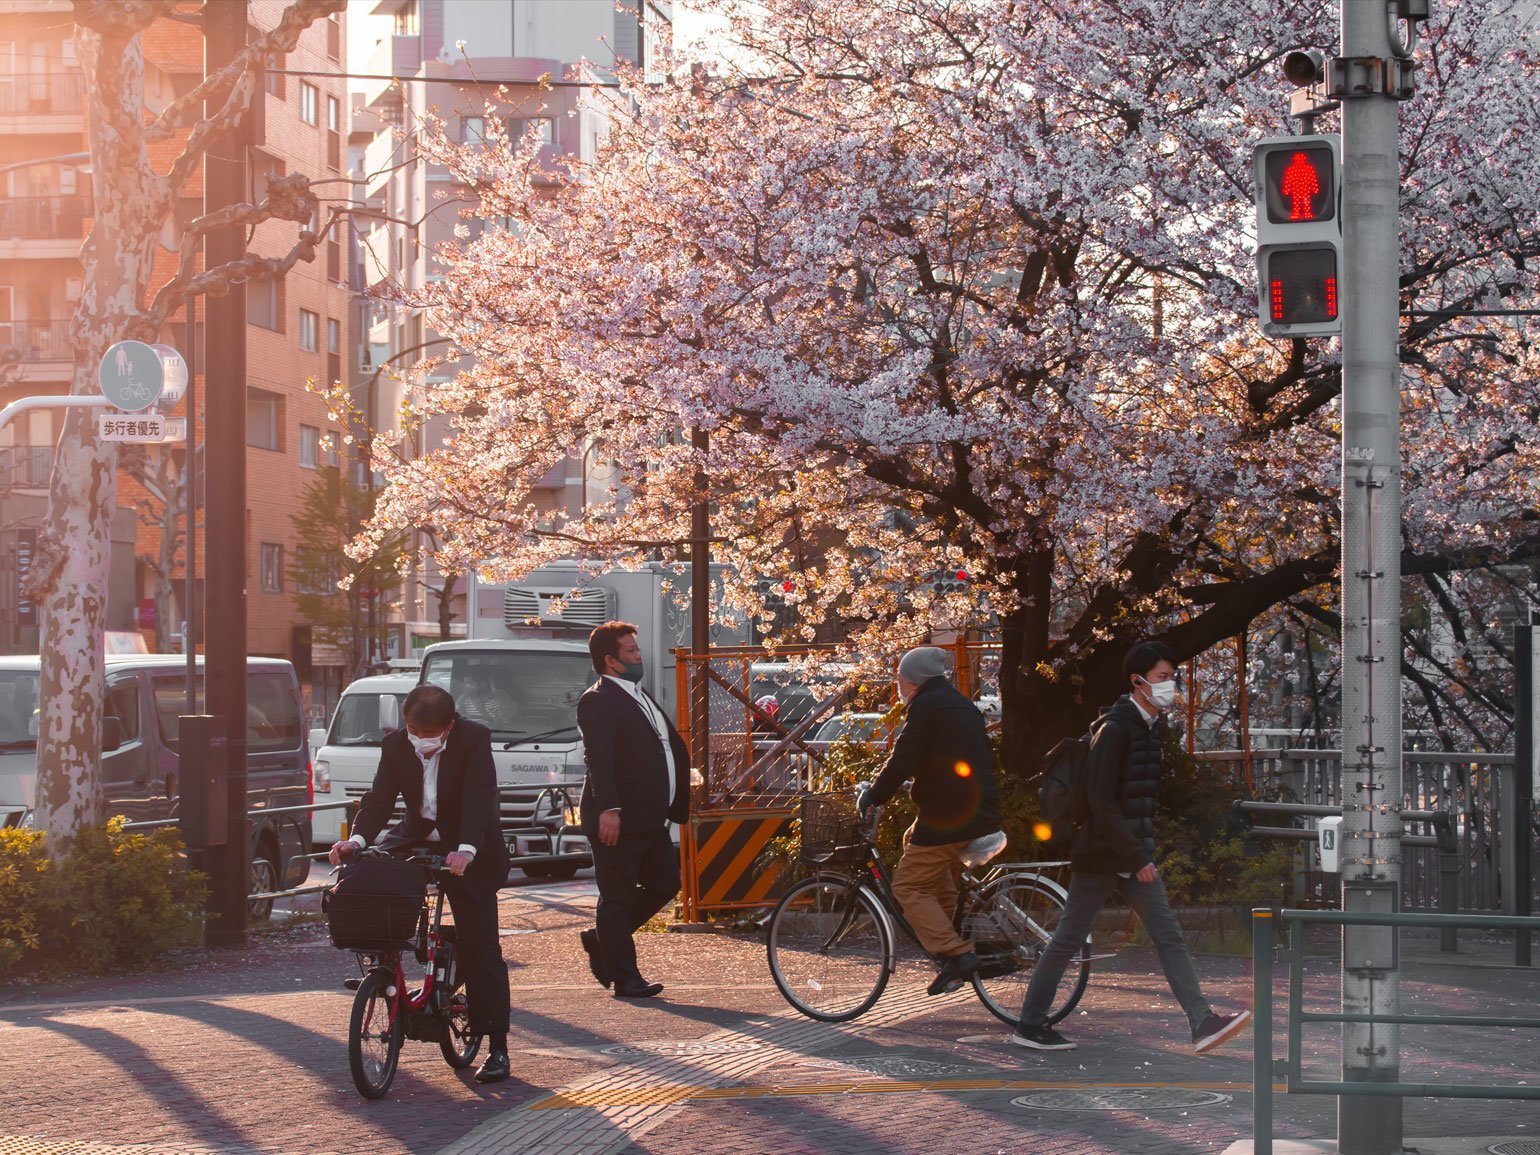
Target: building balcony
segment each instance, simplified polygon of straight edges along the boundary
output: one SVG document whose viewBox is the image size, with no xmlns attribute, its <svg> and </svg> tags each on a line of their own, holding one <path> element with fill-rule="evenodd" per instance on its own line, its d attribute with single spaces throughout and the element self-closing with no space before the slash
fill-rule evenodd
<svg viewBox="0 0 1540 1155">
<path fill-rule="evenodd" d="M 418 34 L 388 36 L 377 44 L 363 71 L 372 76 L 402 77 L 416 75 L 422 64 L 422 41 Z M 388 104 L 395 98 L 390 80 L 371 79 L 362 82 L 361 89 L 366 107 L 374 108 L 377 103 Z"/>
<path fill-rule="evenodd" d="M 14 349 L 18 351 L 24 370 L 28 362 L 69 362 L 73 360 L 73 343 L 70 321 L 45 321 L 20 321 L 0 322 L 0 351 Z"/>
<path fill-rule="evenodd" d="M 91 206 L 87 198 L 79 196 L 38 196 L 34 197 L 0 197 L 0 241 L 24 239 L 67 239 L 78 242 L 84 235 L 84 222 L 91 214 Z"/>
<path fill-rule="evenodd" d="M 46 490 L 49 484 L 52 465 L 53 449 L 48 446 L 10 446 L 0 448 L 0 493 L 18 490 Z"/>
<path fill-rule="evenodd" d="M 38 71 L 27 73 L 0 73 L 0 131 L 9 134 L 40 134 L 78 131 L 81 125 L 84 93 L 84 77 L 77 71 L 66 71 L 61 61 L 58 71 Z"/>
</svg>

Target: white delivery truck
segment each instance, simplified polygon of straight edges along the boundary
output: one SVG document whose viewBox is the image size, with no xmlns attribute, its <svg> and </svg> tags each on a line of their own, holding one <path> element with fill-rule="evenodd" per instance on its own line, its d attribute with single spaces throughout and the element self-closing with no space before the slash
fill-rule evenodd
<svg viewBox="0 0 1540 1155">
<path fill-rule="evenodd" d="M 516 855 L 538 857 L 521 869 L 536 877 L 568 877 L 578 866 L 571 856 L 588 849 L 582 838 L 563 836 L 559 848 L 553 838 L 566 804 L 576 805 L 586 769 L 576 718 L 577 700 L 596 678 L 586 644 L 592 628 L 615 618 L 636 624 L 644 656 L 644 688 L 676 719 L 676 661 L 672 650 L 690 646 L 689 568 L 677 574 L 660 564 L 587 576 L 576 562 L 558 562 L 536 571 L 516 583 L 488 583 L 472 577 L 468 600 L 470 619 L 467 640 L 436 643 L 424 651 L 422 681 L 444 687 L 455 697 L 459 713 L 492 729 L 504 827 Z M 713 626 L 713 646 L 744 644 L 745 626 Z M 720 584 L 720 568 L 713 567 L 713 580 Z M 567 861 L 540 862 L 539 855 Z"/>
</svg>

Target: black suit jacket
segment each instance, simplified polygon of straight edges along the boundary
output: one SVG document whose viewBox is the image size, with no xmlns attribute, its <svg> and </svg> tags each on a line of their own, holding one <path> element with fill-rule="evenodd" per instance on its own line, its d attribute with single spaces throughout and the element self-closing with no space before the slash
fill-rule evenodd
<svg viewBox="0 0 1540 1155">
<path fill-rule="evenodd" d="M 407 814 L 388 836 L 386 845 L 422 842 L 435 826 L 446 849 L 453 850 L 464 844 L 476 847 L 475 857 L 464 877 L 468 886 L 494 890 L 506 884 L 509 866 L 499 819 L 499 804 L 489 728 L 456 715 L 438 764 L 437 821 L 431 823 L 421 816 L 424 769 L 404 727 L 387 735 L 381 745 L 381 756 L 374 782 L 363 799 L 354 826 L 354 833 L 371 843 L 389 821 L 398 797 L 404 801 Z"/>
<path fill-rule="evenodd" d="M 624 689 L 603 677 L 578 700 L 578 723 L 584 744 L 587 773 L 581 797 L 582 828 L 590 840 L 596 838 L 600 813 L 619 807 L 622 833 L 646 832 L 662 827 L 667 819 L 681 824 L 689 818 L 689 753 L 682 739 L 662 708 L 653 703 L 665 727 L 674 763 L 674 791 L 672 807 L 669 803 L 666 760 L 657 732 L 638 702 Z"/>
</svg>

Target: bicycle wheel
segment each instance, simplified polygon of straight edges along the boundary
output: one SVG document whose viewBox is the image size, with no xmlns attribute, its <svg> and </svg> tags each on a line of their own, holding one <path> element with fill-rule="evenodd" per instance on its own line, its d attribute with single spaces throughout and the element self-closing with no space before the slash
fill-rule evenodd
<svg viewBox="0 0 1540 1155">
<path fill-rule="evenodd" d="M 768 961 L 774 982 L 787 1001 L 804 1015 L 825 1022 L 848 1021 L 865 1012 L 878 1000 L 892 973 L 894 948 L 889 919 L 866 889 L 852 890 L 849 880 L 825 874 L 796 884 L 781 900 L 770 917 L 767 936 Z"/>
<path fill-rule="evenodd" d="M 389 993 L 395 982 L 394 975 L 376 968 L 364 977 L 355 996 L 350 1024 L 348 1048 L 350 1068 L 354 1082 L 361 1094 L 370 1099 L 378 1099 L 387 1092 L 396 1071 L 403 1039 L 403 1022 L 397 1007 L 398 996 Z"/>
<path fill-rule="evenodd" d="M 1003 876 L 974 896 L 958 916 L 959 933 L 974 940 L 984 965 L 971 981 L 980 1000 L 998 1018 L 1011 1025 L 1017 1024 L 1034 968 L 1048 944 L 1064 910 L 1065 894 L 1057 884 L 1037 874 L 1020 873 Z M 1089 938 L 1069 962 L 1050 1002 L 1049 1024 L 1057 1023 L 1073 1011 L 1086 990 L 1091 970 Z"/>
<path fill-rule="evenodd" d="M 451 1068 L 458 1070 L 468 1067 L 474 1060 L 481 1046 L 482 1036 L 471 1031 L 469 1023 L 466 995 L 462 984 L 457 984 L 451 995 L 446 1012 L 447 1030 L 440 1042 L 441 1054 Z"/>
</svg>

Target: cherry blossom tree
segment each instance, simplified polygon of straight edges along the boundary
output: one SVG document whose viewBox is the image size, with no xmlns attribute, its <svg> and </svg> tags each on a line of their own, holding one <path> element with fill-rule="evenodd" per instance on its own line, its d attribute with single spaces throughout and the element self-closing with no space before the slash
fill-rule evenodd
<svg viewBox="0 0 1540 1155">
<path fill-rule="evenodd" d="M 291 51 L 311 22 L 344 8 L 347 0 L 292 0 L 272 29 L 255 34 L 237 58 L 152 116 L 146 112 L 142 34 L 152 23 L 185 7 L 177 0 L 74 0 L 75 47 L 85 78 L 86 121 L 96 214 L 82 250 L 82 290 L 73 320 L 74 358 L 72 394 L 97 393 L 96 369 L 105 350 L 117 339 L 155 341 L 169 318 L 189 294 L 222 293 L 237 277 L 257 281 L 280 278 L 299 260 L 313 260 L 320 236 L 308 227 L 319 205 L 307 179 L 299 173 L 274 180 L 261 203 L 219 207 L 185 224 L 177 269 L 159 285 L 152 266 L 157 241 L 213 141 L 233 129 L 250 106 L 263 63 L 271 54 Z M 79 826 L 99 820 L 100 733 L 110 520 L 116 503 L 117 447 L 97 440 L 91 412 L 74 408 L 64 423 L 50 488 L 49 510 L 31 573 L 32 591 L 41 608 L 41 673 L 36 816 L 54 854 L 61 854 Z M 268 257 L 251 253 L 228 265 L 199 270 L 201 240 L 210 230 L 229 225 L 252 226 L 274 219 L 301 223 L 300 239 L 286 254 Z M 169 164 L 159 168 L 152 162 L 152 145 L 181 142 Z M 205 117 L 205 100 L 218 111 Z"/>
<path fill-rule="evenodd" d="M 1338 570 L 1338 358 L 1334 342 L 1264 340 L 1256 323 L 1249 151 L 1258 138 L 1290 131 L 1279 61 L 1289 49 L 1335 44 L 1335 5 L 1234 0 L 755 0 L 718 0 L 733 49 L 712 70 L 670 62 L 625 83 L 612 129 L 591 164 L 542 162 L 535 138 L 466 148 L 425 126 L 421 148 L 480 192 L 487 227 L 438 255 L 448 271 L 421 303 L 470 368 L 419 396 L 417 416 L 450 428 L 444 447 L 406 461 L 376 458 L 391 475 L 371 533 L 438 525 L 442 565 L 511 576 L 563 554 L 606 565 L 646 555 L 683 556 L 692 502 L 711 501 L 715 556 L 737 572 L 728 607 L 763 613 L 754 579 L 768 577 L 808 624 L 842 618 L 862 650 L 888 655 L 941 629 L 998 623 L 1006 763 L 1018 773 L 1121 689 L 1120 657 L 1131 640 L 1159 634 L 1187 657 L 1233 636 L 1259 615 L 1332 583 Z M 1423 310 L 1536 305 L 1540 206 L 1531 142 L 1540 130 L 1536 44 L 1519 33 L 1518 3 L 1448 0 L 1423 37 L 1418 99 L 1403 105 L 1403 302 Z M 1436 314 L 1403 325 L 1407 579 L 1536 557 L 1537 358 L 1533 324 Z M 570 451 L 595 444 L 618 473 L 614 489 L 577 519 L 554 520 L 531 500 L 532 486 Z M 937 593 L 930 574 L 966 573 L 964 593 Z M 687 431 L 709 434 L 703 456 Z"/>
</svg>

